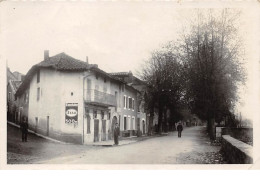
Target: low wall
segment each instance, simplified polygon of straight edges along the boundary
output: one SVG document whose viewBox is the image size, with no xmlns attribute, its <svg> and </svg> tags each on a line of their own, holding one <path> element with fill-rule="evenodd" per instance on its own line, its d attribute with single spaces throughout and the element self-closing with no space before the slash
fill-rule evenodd
<svg viewBox="0 0 260 176">
<path fill-rule="evenodd" d="M 222 130 L 221 134 L 224 135 L 229 135 L 234 138 L 246 143 L 253 143 L 253 128 L 222 128 Z"/>
<path fill-rule="evenodd" d="M 225 158 L 229 163 L 234 164 L 249 164 L 253 163 L 253 156 L 252 151 L 253 153 L 253 148 L 252 146 L 238 140 L 234 138 L 229 135 L 222 135 L 222 145 L 221 150 L 223 153 Z"/>
</svg>

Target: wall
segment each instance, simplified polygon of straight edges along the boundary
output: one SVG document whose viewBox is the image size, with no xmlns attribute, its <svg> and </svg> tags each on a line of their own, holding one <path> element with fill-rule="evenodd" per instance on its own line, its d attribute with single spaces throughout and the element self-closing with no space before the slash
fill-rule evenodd
<svg viewBox="0 0 260 176">
<path fill-rule="evenodd" d="M 130 131 L 130 135 L 137 135 L 135 134 L 138 129 L 138 125 L 137 127 L 138 122 L 136 121 L 140 120 L 139 121 L 141 120 L 137 118 L 137 111 L 138 107 L 137 96 L 137 91 L 127 86 L 125 86 L 124 93 L 122 90 L 122 97 L 121 95 L 122 104 L 121 108 L 122 107 L 120 123 L 120 130 L 122 135 L 122 131 Z M 134 99 L 134 110 L 132 109 L 133 108 L 129 109 L 129 97 Z M 127 106 L 125 109 L 124 106 L 124 94 L 127 98 Z M 124 128 L 124 117 L 126 117 L 127 122 L 126 129 L 126 130 Z M 133 119 L 135 120 L 132 120 Z"/>
<path fill-rule="evenodd" d="M 234 138 L 228 135 L 223 135 L 222 137 L 221 152 L 224 153 L 224 156 L 228 163 L 233 164 L 249 164 L 253 163 L 253 157 L 252 153 L 253 151 L 253 147 Z"/>
<path fill-rule="evenodd" d="M 40 81 L 41 82 L 37 83 L 37 78 L 36 73 L 30 83 L 29 107 L 29 127 L 36 132 L 44 135 L 48 135 L 53 138 L 67 142 L 82 143 L 82 139 L 81 135 L 82 133 L 83 127 L 78 125 L 82 124 L 83 108 L 83 89 L 82 91 L 83 86 L 82 73 L 78 72 L 74 73 L 70 72 L 61 72 L 49 69 L 40 69 Z M 65 103 L 78 103 L 78 124 L 69 124 L 65 124 Z M 38 86 L 40 89 L 40 98 L 41 99 L 37 100 L 37 90 Z M 47 117 L 49 117 L 49 135 L 48 130 Z M 36 123 L 36 116 L 38 119 L 38 123 Z M 73 92 L 73 95 L 70 94 Z"/>
<path fill-rule="evenodd" d="M 250 144 L 248 143 L 253 144 L 253 128 L 222 128 L 221 133 L 221 135 L 229 135 L 241 141 Z"/>
</svg>

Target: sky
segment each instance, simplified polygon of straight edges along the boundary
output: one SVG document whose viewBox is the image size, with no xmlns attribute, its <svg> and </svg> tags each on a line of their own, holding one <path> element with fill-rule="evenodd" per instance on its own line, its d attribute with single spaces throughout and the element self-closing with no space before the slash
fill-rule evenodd
<svg viewBox="0 0 260 176">
<path fill-rule="evenodd" d="M 151 52 L 170 40 L 174 40 L 181 29 L 181 24 L 184 18 L 190 17 L 189 11 L 194 7 L 190 5 L 184 6 L 177 5 L 169 2 L 165 3 L 153 3 L 149 2 L 137 3 L 124 3 L 70 2 L 72 3 L 60 2 L 53 3 L 47 2 L 3 2 L 1 7 L 0 16 L 0 49 L 1 59 L 5 59 L 9 68 L 13 71 L 18 71 L 24 74 L 34 65 L 43 60 L 44 50 L 49 50 L 50 56 L 63 52 L 77 59 L 85 61 L 87 55 L 89 59 L 89 63 L 97 65 L 106 72 L 111 72 L 132 71 L 135 75 L 141 70 L 142 66 L 150 56 Z M 250 5 L 251 9 L 243 7 L 243 11 L 241 32 L 245 38 L 247 64 L 245 65 L 248 76 L 248 79 L 245 87 L 241 88 L 240 93 L 242 104 L 238 104 L 239 111 L 247 118 L 253 119 L 256 114 L 251 108 L 253 107 L 258 109 L 260 103 L 254 98 L 260 95 L 255 93 L 259 91 L 259 50 L 255 47 L 260 44 L 256 39 L 259 34 L 259 13 Z"/>
</svg>

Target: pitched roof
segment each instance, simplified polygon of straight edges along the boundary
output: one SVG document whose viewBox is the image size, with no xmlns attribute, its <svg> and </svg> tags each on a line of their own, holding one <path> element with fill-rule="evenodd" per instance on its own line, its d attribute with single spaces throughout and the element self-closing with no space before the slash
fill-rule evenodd
<svg viewBox="0 0 260 176">
<path fill-rule="evenodd" d="M 112 72 L 114 73 L 109 73 L 110 75 L 117 76 L 128 76 L 129 74 L 129 72 Z"/>
<path fill-rule="evenodd" d="M 21 85 L 22 81 L 9 80 L 9 82 L 10 86 L 14 93 L 16 92 L 20 85 Z"/>
<path fill-rule="evenodd" d="M 108 77 L 115 81 L 126 84 L 125 82 L 116 77 L 112 76 L 104 71 L 98 68 L 96 64 L 89 64 L 83 61 L 79 60 L 76 59 L 68 55 L 63 52 L 54 56 L 48 58 L 35 65 L 29 70 L 24 79 L 24 80 L 18 89 L 16 93 L 16 95 L 21 95 L 25 89 L 26 89 L 34 75 L 40 68 L 50 68 L 61 71 L 74 71 L 72 72 L 91 70 Z"/>
</svg>

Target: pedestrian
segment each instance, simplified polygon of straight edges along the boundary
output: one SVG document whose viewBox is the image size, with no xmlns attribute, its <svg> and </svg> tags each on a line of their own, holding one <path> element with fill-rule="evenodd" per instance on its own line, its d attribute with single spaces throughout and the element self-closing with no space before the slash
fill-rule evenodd
<svg viewBox="0 0 260 176">
<path fill-rule="evenodd" d="M 177 124 L 178 137 L 181 138 L 181 135 L 183 128 L 182 124 L 179 122 L 178 126 Z"/>
<path fill-rule="evenodd" d="M 118 123 L 115 124 L 114 133 L 114 141 L 115 145 L 118 145 L 120 143 L 118 141 L 118 137 L 120 132 L 119 128 Z"/>
<path fill-rule="evenodd" d="M 28 126 L 27 122 L 25 118 L 23 118 L 23 120 L 20 125 L 20 128 L 22 132 L 22 142 L 27 142 L 27 136 L 28 130 Z"/>
</svg>

